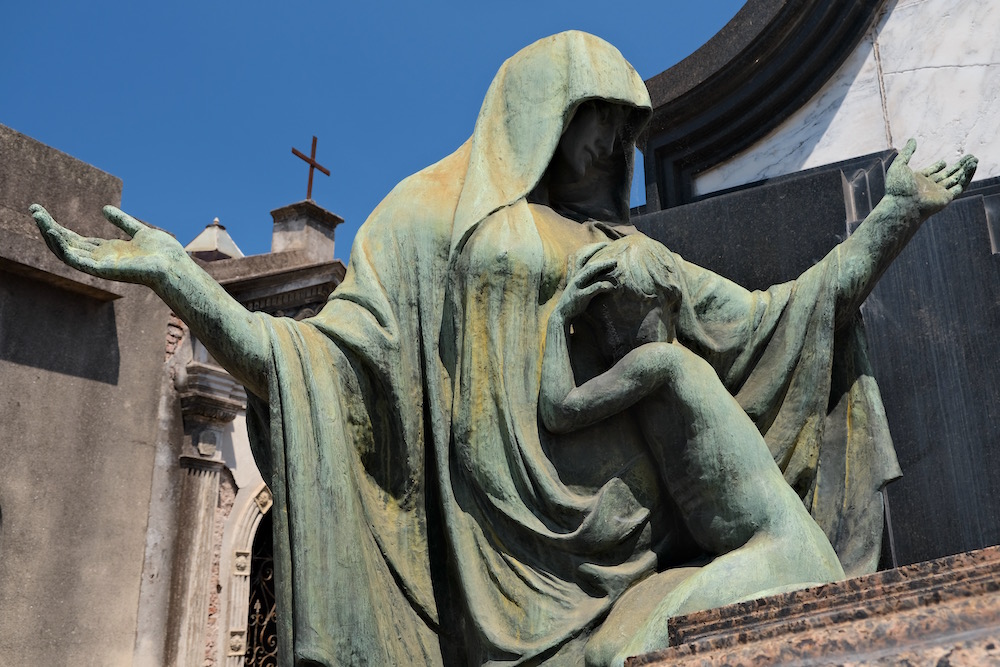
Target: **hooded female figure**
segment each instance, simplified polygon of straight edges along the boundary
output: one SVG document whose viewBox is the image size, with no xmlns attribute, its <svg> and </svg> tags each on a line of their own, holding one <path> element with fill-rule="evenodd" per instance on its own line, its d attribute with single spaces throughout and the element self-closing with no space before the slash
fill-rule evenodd
<svg viewBox="0 0 1000 667">
<path fill-rule="evenodd" d="M 283 665 L 402 664 L 455 665 L 581 664 L 588 640 L 595 663 L 618 651 L 630 639 L 604 620 L 622 613 L 638 626 L 671 584 L 671 567 L 712 557 L 693 548 L 641 432 L 627 411 L 571 434 L 549 434 L 538 419 L 538 394 L 548 316 L 571 277 L 572 258 L 605 241 L 636 232 L 627 222 L 634 139 L 649 113 L 650 101 L 641 78 L 612 46 L 593 36 L 569 31 L 534 43 L 504 63 L 488 91 L 472 137 L 451 155 L 401 182 L 372 213 L 355 240 L 346 277 L 318 316 L 299 322 L 246 312 L 194 265 L 172 239 L 113 209 L 107 217 L 134 236 L 130 242 L 78 238 L 35 208 L 35 216 L 53 250 L 71 265 L 101 276 L 151 285 L 221 361 L 249 389 L 253 453 L 273 492 L 280 658 Z M 942 207 L 967 180 L 974 162 L 943 174 L 940 167 L 928 177 L 945 194 L 932 201 L 905 192 L 872 213 L 872 222 L 796 282 L 753 293 L 674 256 L 682 292 L 676 338 L 707 361 L 758 426 L 780 467 L 828 536 L 849 575 L 875 569 L 881 532 L 881 487 L 898 472 L 877 393 L 855 335 L 854 313 L 876 278 L 932 209 Z M 581 381 L 609 367 L 581 328 L 573 369 Z M 615 131 L 578 140 L 573 133 L 592 115 Z"/>
</svg>

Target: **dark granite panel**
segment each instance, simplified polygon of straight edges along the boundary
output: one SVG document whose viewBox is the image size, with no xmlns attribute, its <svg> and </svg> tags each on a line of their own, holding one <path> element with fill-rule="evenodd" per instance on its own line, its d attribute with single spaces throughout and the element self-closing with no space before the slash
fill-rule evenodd
<svg viewBox="0 0 1000 667">
<path fill-rule="evenodd" d="M 993 254 L 986 202 L 993 197 L 989 188 L 979 188 L 928 221 L 888 271 L 863 308 L 874 367 L 881 389 L 904 477 L 887 488 L 896 563 L 905 564 L 1000 543 L 1000 385 L 1000 362 L 995 353 L 1000 324 L 1000 256 Z"/>
<path fill-rule="evenodd" d="M 827 252 L 846 236 L 845 202 L 839 172 L 826 172 L 784 184 L 766 185 L 651 214 L 636 222 L 637 227 L 692 262 L 721 274 L 750 289 L 763 288 L 793 279 L 825 256 Z M 803 202 L 809 202 L 808 213 L 803 212 Z"/>
<path fill-rule="evenodd" d="M 694 263 L 719 273 L 750 289 L 760 289 L 795 278 L 826 255 L 828 251 L 847 236 L 847 220 L 868 214 L 873 189 L 876 201 L 881 196 L 883 171 L 891 151 L 766 181 L 720 193 L 693 203 L 634 217 L 636 227 Z"/>
</svg>

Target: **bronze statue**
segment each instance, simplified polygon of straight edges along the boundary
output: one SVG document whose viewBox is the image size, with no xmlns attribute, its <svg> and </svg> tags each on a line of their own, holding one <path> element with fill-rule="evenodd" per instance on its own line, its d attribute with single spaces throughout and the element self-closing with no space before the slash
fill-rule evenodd
<svg viewBox="0 0 1000 667">
<path fill-rule="evenodd" d="M 56 224 L 40 206 L 31 209 L 50 249 L 71 266 L 101 277 L 145 284 L 155 290 L 251 394 L 248 419 L 256 459 L 275 496 L 275 551 L 281 664 L 621 665 L 626 655 L 666 646 L 665 621 L 674 614 L 874 570 L 882 528 L 881 487 L 899 473 L 876 391 L 855 341 L 857 308 L 921 222 L 960 194 L 976 170 L 974 157 L 914 173 L 906 165 L 916 146 L 910 141 L 887 173 L 887 195 L 852 236 L 794 282 L 751 293 L 639 236 L 628 220 L 634 139 L 651 112 L 642 79 L 612 46 L 593 36 L 568 31 L 530 45 L 503 64 L 488 92 L 471 139 L 448 157 L 401 182 L 373 212 L 355 241 L 346 278 L 318 316 L 299 322 L 247 312 L 192 261 L 174 239 L 110 207 L 104 214 L 133 240 L 84 239 Z M 853 411 L 851 424 L 827 428 L 834 375 Z M 647 260 L 611 249 L 644 244 Z"/>
</svg>

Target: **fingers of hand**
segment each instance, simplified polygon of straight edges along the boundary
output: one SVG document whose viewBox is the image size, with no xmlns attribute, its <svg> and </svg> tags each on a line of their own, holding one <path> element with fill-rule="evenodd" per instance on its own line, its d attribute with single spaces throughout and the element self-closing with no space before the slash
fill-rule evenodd
<svg viewBox="0 0 1000 667">
<path fill-rule="evenodd" d="M 618 286 L 613 280 L 600 280 L 578 290 L 581 298 L 589 299 L 599 294 L 613 291 Z"/>
<path fill-rule="evenodd" d="M 44 208 L 36 204 L 29 209 L 41 232 L 44 240 L 49 249 L 62 259 L 67 259 L 69 253 L 82 249 L 89 249 L 94 246 L 93 240 L 84 238 L 72 231 L 58 224 Z"/>
<path fill-rule="evenodd" d="M 966 180 L 965 181 L 966 184 L 971 181 L 977 169 L 978 163 L 978 159 L 972 155 L 965 155 L 960 159 L 959 163 L 961 166 Z"/>
<path fill-rule="evenodd" d="M 44 229 L 43 227 L 42 232 L 43 239 L 49 249 L 58 257 L 64 261 L 66 260 L 66 241 L 62 235 L 55 229 Z"/>
<path fill-rule="evenodd" d="M 88 251 L 92 252 L 96 250 L 104 243 L 104 239 L 79 237 L 77 241 L 77 246 Z"/>
<path fill-rule="evenodd" d="M 919 173 L 925 176 L 927 176 L 935 180 L 940 180 L 940 178 L 934 178 L 938 173 L 943 171 L 946 166 L 945 160 L 939 160 L 939 161 L 919 171 Z"/>
<path fill-rule="evenodd" d="M 950 172 L 947 176 L 939 180 L 939 186 L 946 188 L 950 188 L 955 185 L 963 183 L 965 180 L 965 171 L 957 167 Z"/>
<path fill-rule="evenodd" d="M 946 177 L 939 179 L 939 185 L 945 188 L 954 196 L 960 194 L 968 185 L 971 181 L 977 167 L 978 161 L 975 157 L 968 155 L 962 158 L 946 172 Z"/>
<path fill-rule="evenodd" d="M 581 270 L 594 255 L 609 244 L 603 242 L 584 247 L 575 257 L 574 267 L 575 271 Z"/>
<path fill-rule="evenodd" d="M 143 224 L 131 216 L 111 205 L 103 207 L 103 213 L 106 219 L 131 237 L 135 235 L 139 231 L 145 228 Z"/>
<path fill-rule="evenodd" d="M 910 138 L 896 159 L 899 160 L 904 164 L 908 164 L 910 159 L 916 150 L 917 145 L 914 138 Z"/>
<path fill-rule="evenodd" d="M 42 230 L 43 234 L 48 230 L 54 228 L 61 228 L 46 210 L 41 206 L 37 204 L 33 204 L 28 208 L 33 218 L 40 229 Z"/>
<path fill-rule="evenodd" d="M 617 286 L 612 280 L 600 280 L 593 283 L 580 287 L 571 287 L 564 292 L 561 306 L 563 310 L 563 315 L 573 317 L 583 312 L 588 306 L 594 297 L 600 294 L 613 291 Z"/>
<path fill-rule="evenodd" d="M 30 208 L 32 215 L 45 238 L 60 239 L 72 246 L 97 246 L 101 241 L 101 239 L 87 238 L 81 236 L 75 232 L 58 224 L 44 208 L 36 204 Z"/>
<path fill-rule="evenodd" d="M 64 228 L 46 230 L 43 235 L 47 245 L 61 260 L 76 268 L 87 271 L 92 269 L 97 265 L 93 254 L 99 245 Z"/>
<path fill-rule="evenodd" d="M 617 265 L 617 261 L 613 259 L 610 259 L 588 264 L 582 268 L 574 279 L 576 285 L 581 286 L 589 284 L 599 277 L 612 271 Z"/>
</svg>

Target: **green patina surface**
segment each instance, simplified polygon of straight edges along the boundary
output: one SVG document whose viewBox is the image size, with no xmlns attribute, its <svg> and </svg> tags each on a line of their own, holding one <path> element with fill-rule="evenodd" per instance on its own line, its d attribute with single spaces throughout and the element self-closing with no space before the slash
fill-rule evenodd
<svg viewBox="0 0 1000 667">
<path fill-rule="evenodd" d="M 488 91 L 471 139 L 447 158 L 398 184 L 359 231 L 345 280 L 318 316 L 300 323 L 247 312 L 191 260 L 173 238 L 109 207 L 107 218 L 132 236 L 131 241 L 83 239 L 55 223 L 41 207 L 31 209 L 49 247 L 68 264 L 95 276 L 150 285 L 220 360 L 251 392 L 249 421 L 255 456 L 274 493 L 281 664 L 620 664 L 628 653 L 664 646 L 670 615 L 875 569 L 882 530 L 881 486 L 899 472 L 859 332 L 857 307 L 924 219 L 947 204 L 972 179 L 974 157 L 915 173 L 906 165 L 916 145 L 910 142 L 887 174 L 887 195 L 854 234 L 796 281 L 752 293 L 636 235 L 627 218 L 633 142 L 650 109 L 642 79 L 611 45 L 589 35 L 571 31 L 541 40 L 507 60 Z M 643 246 L 662 262 L 642 263 L 632 254 L 606 254 L 624 243 Z M 670 272 L 663 280 L 644 281 L 658 271 Z"/>
</svg>

